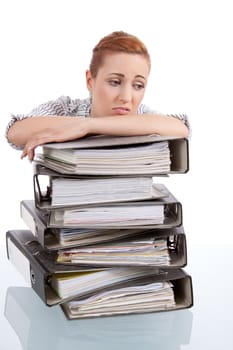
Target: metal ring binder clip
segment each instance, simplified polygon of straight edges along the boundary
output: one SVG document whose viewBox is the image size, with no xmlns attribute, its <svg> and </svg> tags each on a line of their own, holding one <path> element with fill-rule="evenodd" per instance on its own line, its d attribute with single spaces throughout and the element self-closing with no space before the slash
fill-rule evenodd
<svg viewBox="0 0 233 350">
<path fill-rule="evenodd" d="M 33 270 L 31 269 L 30 273 L 30 277 L 32 284 L 35 284 L 36 282 L 35 274 Z"/>
</svg>

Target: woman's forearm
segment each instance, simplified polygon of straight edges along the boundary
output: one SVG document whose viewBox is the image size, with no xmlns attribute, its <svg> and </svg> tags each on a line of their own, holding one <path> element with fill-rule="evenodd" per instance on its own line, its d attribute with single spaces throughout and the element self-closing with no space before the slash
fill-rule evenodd
<svg viewBox="0 0 233 350">
<path fill-rule="evenodd" d="M 189 131 L 185 124 L 180 120 L 174 117 L 159 115 L 148 115 L 123 116 L 95 117 L 73 117 L 51 116 L 37 116 L 23 119 L 23 120 L 15 122 L 13 126 L 9 129 L 8 136 L 9 141 L 17 146 L 24 147 L 30 140 L 33 145 L 40 145 L 49 142 L 59 142 L 71 140 L 79 138 L 89 134 L 101 134 L 121 136 L 146 135 L 156 133 L 161 135 L 187 137 L 189 132 Z"/>
<path fill-rule="evenodd" d="M 88 128 L 90 133 L 95 134 L 102 134 L 122 136 L 144 135 L 153 134 L 157 134 L 165 136 L 170 136 L 187 137 L 189 133 L 187 126 L 182 121 L 177 118 L 169 116 L 161 115 L 151 115 L 143 114 L 145 115 L 125 116 L 121 116 L 90 118 Z"/>
<path fill-rule="evenodd" d="M 81 125 L 81 121 L 85 118 L 82 117 L 78 118 L 71 117 L 53 116 L 34 116 L 36 117 L 31 117 L 20 120 L 15 122 L 9 130 L 7 136 L 9 141 L 13 144 L 17 146 L 23 147 L 33 135 L 37 135 L 46 131 L 46 130 L 50 131 L 60 128 L 62 131 L 62 128 L 69 125 L 74 127 L 77 122 Z"/>
</svg>

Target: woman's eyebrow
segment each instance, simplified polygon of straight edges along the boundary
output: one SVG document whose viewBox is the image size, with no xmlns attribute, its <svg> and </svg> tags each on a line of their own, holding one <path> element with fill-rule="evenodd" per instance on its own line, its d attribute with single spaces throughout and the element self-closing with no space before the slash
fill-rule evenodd
<svg viewBox="0 0 233 350">
<path fill-rule="evenodd" d="M 142 75 L 139 75 L 139 74 L 134 77 L 136 78 L 141 78 L 145 80 L 147 79 Z"/>
<path fill-rule="evenodd" d="M 110 76 L 112 75 L 122 77 L 126 76 L 125 75 L 121 73 L 116 73 L 115 72 L 107 74 Z"/>
<path fill-rule="evenodd" d="M 125 75 L 121 73 L 116 73 L 115 72 L 107 74 L 110 76 L 112 75 L 121 77 L 125 77 Z M 147 79 L 142 75 L 139 74 L 134 77 L 135 78 L 141 78 L 145 80 Z"/>
</svg>

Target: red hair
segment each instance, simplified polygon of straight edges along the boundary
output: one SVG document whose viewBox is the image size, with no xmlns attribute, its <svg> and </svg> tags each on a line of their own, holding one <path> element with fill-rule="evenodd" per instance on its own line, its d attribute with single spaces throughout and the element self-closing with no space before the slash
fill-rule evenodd
<svg viewBox="0 0 233 350">
<path fill-rule="evenodd" d="M 102 38 L 99 42 L 94 48 L 92 57 L 89 69 L 93 77 L 95 78 L 98 72 L 98 70 L 103 63 L 104 58 L 108 54 L 117 53 L 121 52 L 131 54 L 138 54 L 143 56 L 147 59 L 149 66 L 151 65 L 150 56 L 146 47 L 143 42 L 142 42 L 135 36 L 122 31 L 116 31 Z"/>
</svg>

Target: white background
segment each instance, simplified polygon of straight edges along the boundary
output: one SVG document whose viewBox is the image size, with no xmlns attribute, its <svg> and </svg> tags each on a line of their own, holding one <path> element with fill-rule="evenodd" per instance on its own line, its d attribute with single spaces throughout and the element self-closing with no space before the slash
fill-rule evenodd
<svg viewBox="0 0 233 350">
<path fill-rule="evenodd" d="M 192 125 L 192 136 L 190 144 L 190 172 L 185 175 L 174 175 L 165 180 L 167 186 L 183 204 L 184 226 L 189 244 L 208 243 L 219 243 L 219 239 L 225 243 L 233 243 L 233 235 L 231 223 L 232 213 L 232 182 L 230 168 L 232 161 L 231 129 L 232 107 L 233 58 L 232 39 L 233 27 L 231 1 L 163 0 L 159 1 L 97 0 L 90 1 L 66 0 L 8 0 L 0 3 L 0 19 L 1 51 L 0 60 L 1 116 L 0 120 L 2 133 L 1 141 L 1 220 L 0 243 L 4 243 L 6 230 L 26 228 L 20 217 L 19 207 L 20 199 L 33 199 L 32 172 L 31 164 L 26 160 L 20 160 L 20 152 L 10 149 L 4 138 L 4 131 L 12 113 L 26 113 L 39 104 L 63 95 L 68 95 L 74 98 L 87 96 L 85 81 L 85 73 L 90 61 L 92 50 L 101 37 L 115 30 L 124 30 L 136 35 L 146 44 L 151 54 L 152 68 L 149 84 L 144 102 L 153 108 L 166 112 L 184 112 L 188 114 Z"/>
</svg>

